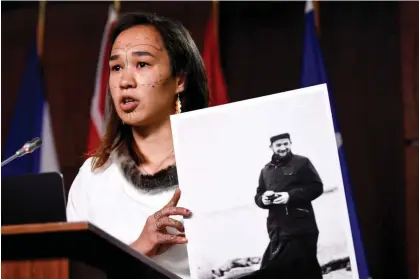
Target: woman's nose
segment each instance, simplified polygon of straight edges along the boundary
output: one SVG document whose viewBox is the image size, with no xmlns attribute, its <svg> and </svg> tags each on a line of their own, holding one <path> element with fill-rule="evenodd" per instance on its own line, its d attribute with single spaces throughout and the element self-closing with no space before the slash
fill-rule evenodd
<svg viewBox="0 0 419 279">
<path fill-rule="evenodd" d="M 131 70 L 132 69 L 125 69 L 121 77 L 120 86 L 123 89 L 131 88 L 135 88 L 136 86 L 136 82 L 133 74 Z"/>
</svg>

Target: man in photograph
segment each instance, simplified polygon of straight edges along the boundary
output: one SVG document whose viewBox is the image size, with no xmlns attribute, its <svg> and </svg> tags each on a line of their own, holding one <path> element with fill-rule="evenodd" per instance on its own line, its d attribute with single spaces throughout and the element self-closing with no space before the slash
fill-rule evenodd
<svg viewBox="0 0 419 279">
<path fill-rule="evenodd" d="M 317 242 L 319 233 L 313 208 L 311 202 L 320 196 L 323 192 L 323 183 L 311 161 L 306 157 L 294 154 L 291 150 L 291 137 L 287 132 L 270 138 L 270 147 L 273 152 L 271 160 L 261 171 L 255 201 L 260 208 L 269 210 L 267 221 L 267 226 L 270 242 L 263 256 L 260 271 L 269 272 L 270 276 L 274 274 L 280 278 L 296 278 L 313 279 L 322 278 L 322 273 L 317 258 Z"/>
</svg>

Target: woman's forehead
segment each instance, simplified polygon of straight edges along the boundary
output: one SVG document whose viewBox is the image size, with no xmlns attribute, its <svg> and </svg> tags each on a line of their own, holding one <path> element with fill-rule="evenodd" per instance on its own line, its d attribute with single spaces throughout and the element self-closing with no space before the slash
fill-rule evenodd
<svg viewBox="0 0 419 279">
<path fill-rule="evenodd" d="M 121 32 L 116 39 L 113 45 L 112 49 L 114 50 L 118 49 L 122 49 L 126 51 L 130 48 L 138 46 L 146 46 L 151 47 L 159 51 L 163 51 L 163 43 L 160 35 L 158 31 L 154 27 L 150 26 L 135 26 Z"/>
</svg>

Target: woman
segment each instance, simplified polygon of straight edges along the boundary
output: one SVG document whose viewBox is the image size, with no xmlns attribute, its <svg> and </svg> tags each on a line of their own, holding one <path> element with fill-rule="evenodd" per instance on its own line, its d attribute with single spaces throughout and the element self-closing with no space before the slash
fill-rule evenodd
<svg viewBox="0 0 419 279">
<path fill-rule="evenodd" d="M 111 40 L 112 47 L 109 62 L 109 93 L 107 97 L 109 103 L 108 125 L 100 147 L 82 166 L 71 187 L 68 198 L 67 215 L 68 221 L 88 221 L 107 232 L 181 277 L 189 278 L 189 271 L 182 218 L 190 215 L 189 210 L 178 206 L 180 192 L 177 188 L 177 175 L 169 115 L 208 107 L 208 89 L 203 62 L 196 46 L 188 32 L 181 24 L 155 15 L 139 13 L 130 13 L 122 16 L 116 24 Z"/>
</svg>

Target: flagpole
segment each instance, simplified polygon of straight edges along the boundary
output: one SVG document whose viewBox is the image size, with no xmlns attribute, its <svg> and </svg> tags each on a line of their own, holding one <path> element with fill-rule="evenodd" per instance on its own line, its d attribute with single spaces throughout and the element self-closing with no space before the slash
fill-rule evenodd
<svg viewBox="0 0 419 279">
<path fill-rule="evenodd" d="M 218 0 L 213 0 L 212 3 L 212 14 L 214 21 L 214 29 L 215 35 L 218 42 L 218 34 L 219 22 L 218 24 L 219 17 L 218 4 Z"/>
<path fill-rule="evenodd" d="M 320 36 L 320 23 L 319 6 L 320 8 L 319 0 L 313 0 L 313 7 L 315 23 L 316 29 L 318 36 Z"/>
<path fill-rule="evenodd" d="M 37 34 L 37 44 L 38 56 L 42 58 L 43 50 L 44 38 L 45 22 L 46 4 L 46 0 L 40 0 L 39 5 L 38 15 Z"/>
<path fill-rule="evenodd" d="M 120 0 L 114 0 L 114 8 L 116 13 L 119 14 L 120 9 L 121 5 Z"/>
</svg>

